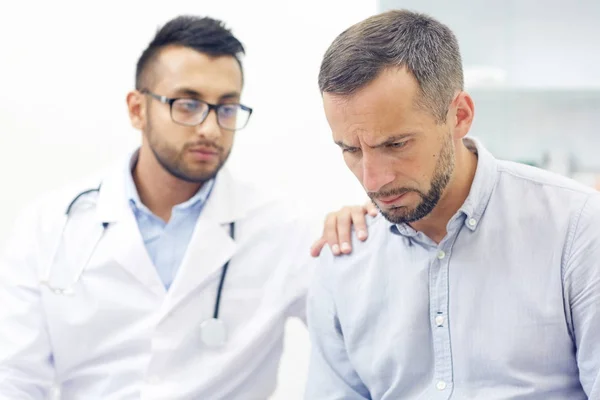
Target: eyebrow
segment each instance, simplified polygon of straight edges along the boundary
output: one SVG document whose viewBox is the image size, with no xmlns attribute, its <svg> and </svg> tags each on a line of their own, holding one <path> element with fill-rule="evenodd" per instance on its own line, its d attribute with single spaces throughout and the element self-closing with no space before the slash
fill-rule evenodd
<svg viewBox="0 0 600 400">
<path fill-rule="evenodd" d="M 384 147 L 391 144 L 404 140 L 415 135 L 415 133 L 408 133 L 404 134 L 394 135 L 382 142 L 373 146 L 367 146 L 374 149 Z M 350 146 L 345 144 L 341 141 L 334 141 L 338 146 L 344 149 L 355 149 L 358 147 Z"/>
<path fill-rule="evenodd" d="M 175 97 L 180 95 L 203 99 L 202 93 L 190 88 L 179 88 L 174 91 Z M 234 99 L 240 98 L 240 93 L 236 91 L 232 91 L 224 94 L 219 97 L 219 101 Z"/>
</svg>

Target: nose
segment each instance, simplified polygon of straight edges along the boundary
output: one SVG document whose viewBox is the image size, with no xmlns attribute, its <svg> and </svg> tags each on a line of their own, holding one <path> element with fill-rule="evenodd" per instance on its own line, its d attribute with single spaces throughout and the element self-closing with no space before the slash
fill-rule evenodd
<svg viewBox="0 0 600 400">
<path fill-rule="evenodd" d="M 383 159 L 383 157 L 379 157 L 376 155 L 366 153 L 363 154 L 362 165 L 362 183 L 365 190 L 370 193 L 376 193 L 386 185 L 393 182 L 395 178 L 395 175 L 390 164 Z"/>
<path fill-rule="evenodd" d="M 208 114 L 203 122 L 196 126 L 196 132 L 198 135 L 208 139 L 215 139 L 221 136 L 221 129 L 218 123 L 216 110 L 210 109 L 208 112 Z"/>
</svg>

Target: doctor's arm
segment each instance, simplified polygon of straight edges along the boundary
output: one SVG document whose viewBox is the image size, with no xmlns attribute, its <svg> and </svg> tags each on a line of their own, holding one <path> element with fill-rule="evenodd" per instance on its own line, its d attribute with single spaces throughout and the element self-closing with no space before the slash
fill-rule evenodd
<svg viewBox="0 0 600 400">
<path fill-rule="evenodd" d="M 48 399 L 54 376 L 49 339 L 44 321 L 37 275 L 35 271 L 36 256 L 38 253 L 34 237 L 36 237 L 34 218 L 32 213 L 24 214 L 16 220 L 16 228 L 10 234 L 7 241 L 0 254 L 0 400 L 29 399 Z"/>
<path fill-rule="evenodd" d="M 576 223 L 571 247 L 567 251 L 566 260 L 563 272 L 564 288 L 568 304 L 567 309 L 570 313 L 570 327 L 574 338 L 576 349 L 576 355 L 581 384 L 589 399 L 600 399 L 600 195 L 594 194 L 589 198 Z"/>
<path fill-rule="evenodd" d="M 332 400 L 336 399 L 355 400 L 371 399 L 370 394 L 351 364 L 345 347 L 343 333 L 339 322 L 333 297 L 331 292 L 327 286 L 329 280 L 322 271 L 328 267 L 320 265 L 315 272 L 315 278 L 312 282 L 308 297 L 308 325 L 312 344 L 305 398 L 309 400 Z"/>
</svg>

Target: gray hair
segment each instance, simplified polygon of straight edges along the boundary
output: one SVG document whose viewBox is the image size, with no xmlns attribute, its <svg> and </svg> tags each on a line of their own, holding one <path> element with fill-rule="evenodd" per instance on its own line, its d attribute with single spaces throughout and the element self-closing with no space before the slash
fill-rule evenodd
<svg viewBox="0 0 600 400">
<path fill-rule="evenodd" d="M 448 108 L 456 91 L 464 89 L 462 62 L 457 39 L 453 33 L 447 26 L 424 14 L 403 10 L 392 10 L 368 18 L 352 26 L 340 34 L 332 43 L 324 55 L 319 74 L 319 87 L 321 92 L 343 95 L 350 95 L 375 79 L 382 70 L 392 67 L 405 68 L 417 79 L 421 92 L 416 104 L 431 112 L 439 123 L 445 122 Z"/>
</svg>

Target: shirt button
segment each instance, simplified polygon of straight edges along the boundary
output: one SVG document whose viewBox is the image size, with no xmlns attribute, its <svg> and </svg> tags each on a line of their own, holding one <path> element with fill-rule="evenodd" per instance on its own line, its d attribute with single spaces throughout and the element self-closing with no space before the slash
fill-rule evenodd
<svg viewBox="0 0 600 400">
<path fill-rule="evenodd" d="M 445 382 L 443 381 L 438 381 L 436 385 L 436 388 L 441 391 L 444 390 L 445 390 L 446 386 L 447 386 Z"/>
<path fill-rule="evenodd" d="M 445 252 L 442 250 L 440 250 L 437 255 L 437 258 L 441 260 L 442 259 L 445 257 Z"/>
<path fill-rule="evenodd" d="M 435 322 L 438 327 L 444 326 L 443 325 L 444 321 L 444 317 L 440 315 L 438 315 L 437 317 L 436 315 Z"/>
<path fill-rule="evenodd" d="M 468 225 L 472 227 L 475 227 L 477 223 L 477 220 L 474 218 L 470 218 L 468 221 Z"/>
</svg>

